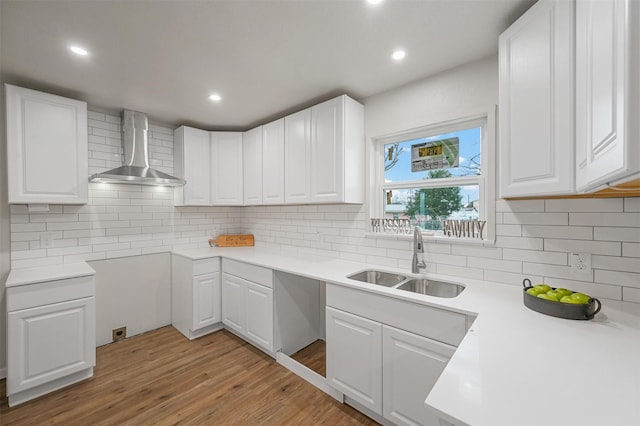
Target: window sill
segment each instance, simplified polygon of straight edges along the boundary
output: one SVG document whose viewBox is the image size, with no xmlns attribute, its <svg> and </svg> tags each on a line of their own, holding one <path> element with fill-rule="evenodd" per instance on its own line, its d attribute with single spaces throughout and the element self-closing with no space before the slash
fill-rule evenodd
<svg viewBox="0 0 640 426">
<path fill-rule="evenodd" d="M 422 237 L 424 242 L 430 242 L 452 244 L 474 245 L 484 246 L 482 245 L 490 246 L 495 244 L 495 240 L 486 240 L 474 238 L 459 238 L 436 235 L 423 232 Z M 404 240 L 409 241 L 413 240 L 413 231 L 408 234 L 402 234 L 378 232 L 369 232 L 365 233 L 365 238 L 372 238 L 396 240 L 402 241 Z"/>
</svg>

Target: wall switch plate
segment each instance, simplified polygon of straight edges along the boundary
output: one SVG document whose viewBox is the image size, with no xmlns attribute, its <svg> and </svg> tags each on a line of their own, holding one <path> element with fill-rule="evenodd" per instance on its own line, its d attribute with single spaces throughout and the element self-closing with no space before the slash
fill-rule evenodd
<svg viewBox="0 0 640 426">
<path fill-rule="evenodd" d="M 591 253 L 581 252 L 571 252 L 571 272 L 575 274 L 587 275 L 592 273 L 591 266 Z"/>
</svg>

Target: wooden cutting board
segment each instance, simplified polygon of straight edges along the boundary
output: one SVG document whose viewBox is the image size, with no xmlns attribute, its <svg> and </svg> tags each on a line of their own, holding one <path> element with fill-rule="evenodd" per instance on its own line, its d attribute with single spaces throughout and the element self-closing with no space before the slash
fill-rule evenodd
<svg viewBox="0 0 640 426">
<path fill-rule="evenodd" d="M 253 234 L 228 234 L 226 235 L 220 235 L 215 239 L 209 239 L 209 245 L 211 246 L 216 245 L 220 247 L 233 247 L 250 246 L 254 246 L 255 241 Z"/>
</svg>

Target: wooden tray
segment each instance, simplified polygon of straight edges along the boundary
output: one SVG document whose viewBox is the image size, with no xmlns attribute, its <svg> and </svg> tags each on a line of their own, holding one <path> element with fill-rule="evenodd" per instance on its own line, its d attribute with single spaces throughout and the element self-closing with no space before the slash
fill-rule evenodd
<svg viewBox="0 0 640 426">
<path fill-rule="evenodd" d="M 215 239 L 209 239 L 209 245 L 213 246 L 214 244 L 220 247 L 232 247 L 251 246 L 255 245 L 254 234 L 228 234 L 226 235 L 220 235 Z"/>
</svg>

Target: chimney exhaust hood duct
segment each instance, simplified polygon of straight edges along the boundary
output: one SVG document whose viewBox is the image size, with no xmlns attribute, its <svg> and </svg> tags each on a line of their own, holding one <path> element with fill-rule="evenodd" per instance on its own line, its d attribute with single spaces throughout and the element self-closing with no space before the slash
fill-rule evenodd
<svg viewBox="0 0 640 426">
<path fill-rule="evenodd" d="M 187 181 L 153 169 L 149 168 L 148 145 L 148 117 L 143 113 L 124 109 L 123 116 L 123 137 L 124 165 L 101 173 L 94 174 L 89 178 L 90 182 L 124 183 L 131 184 L 166 186 L 183 186 Z"/>
</svg>

